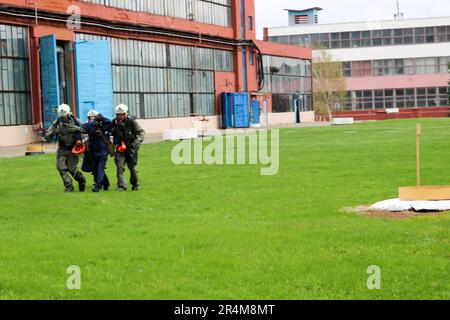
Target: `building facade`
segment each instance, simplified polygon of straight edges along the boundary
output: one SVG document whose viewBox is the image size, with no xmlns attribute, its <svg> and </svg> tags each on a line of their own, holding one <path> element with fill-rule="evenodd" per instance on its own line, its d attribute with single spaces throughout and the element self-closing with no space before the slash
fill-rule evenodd
<svg viewBox="0 0 450 320">
<path fill-rule="evenodd" d="M 399 19 L 387 21 L 326 24 L 317 24 L 317 13 L 322 8 L 314 8 L 305 10 L 289 10 L 290 23 L 288 27 L 265 29 L 266 40 L 291 45 L 308 47 L 314 50 L 313 56 L 319 56 L 321 50 L 326 50 L 333 61 L 342 62 L 342 71 L 346 80 L 347 92 L 344 104 L 337 106 L 335 116 L 351 116 L 361 120 L 428 116 L 445 117 L 450 115 L 448 98 L 450 50 L 450 17 L 415 19 Z M 316 18 L 304 19 L 297 18 L 306 14 Z"/>
<path fill-rule="evenodd" d="M 312 51 L 306 48 L 256 40 L 254 1 L 234 0 L 132 0 L 128 1 L 94 0 L 73 1 L 69 0 L 32 1 L 28 0 L 0 0 L 0 146 L 9 146 L 29 143 L 36 140 L 36 130 L 39 123 L 47 127 L 56 115 L 56 107 L 61 103 L 69 103 L 77 116 L 84 120 L 86 112 L 93 108 L 112 116 L 115 104 L 126 103 L 148 133 L 158 133 L 170 128 L 189 128 L 201 124 L 197 119 L 207 117 L 209 129 L 220 128 L 221 92 L 249 92 L 253 100 L 257 100 L 264 111 L 272 124 L 295 123 L 301 111 L 301 121 L 313 121 L 311 65 Z"/>
</svg>

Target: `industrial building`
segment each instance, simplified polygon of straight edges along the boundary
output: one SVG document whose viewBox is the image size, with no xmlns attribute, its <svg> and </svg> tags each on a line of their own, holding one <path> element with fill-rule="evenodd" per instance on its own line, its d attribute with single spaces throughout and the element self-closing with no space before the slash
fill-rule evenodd
<svg viewBox="0 0 450 320">
<path fill-rule="evenodd" d="M 168 128 L 189 128 L 207 123 L 208 129 L 221 128 L 221 93 L 249 92 L 249 101 L 257 101 L 262 111 L 260 118 L 252 117 L 253 125 L 268 120 L 271 124 L 294 123 L 300 121 L 313 121 L 311 65 L 312 49 L 256 40 L 254 1 L 234 0 L 129 0 L 125 1 L 95 0 L 72 1 L 68 0 L 0 0 L 0 146 L 10 146 L 30 143 L 37 140 L 36 132 L 40 123 L 47 128 L 56 116 L 56 107 L 61 103 L 68 103 L 83 121 L 88 110 L 95 109 L 109 117 L 113 116 L 114 105 L 125 102 L 130 108 L 130 113 L 137 117 L 147 133 L 159 133 Z"/>
<path fill-rule="evenodd" d="M 345 78 L 347 89 L 345 102 L 335 108 L 334 117 L 353 117 L 358 120 L 421 117 L 448 117 L 450 113 L 447 89 L 450 81 L 448 66 L 450 59 L 450 17 L 442 17 L 415 19 L 405 19 L 399 11 L 393 20 L 324 24 L 319 24 L 319 13 L 322 9 L 317 7 L 304 10 L 288 10 L 289 25 L 284 27 L 264 29 L 265 39 L 273 42 L 311 48 L 313 52 L 313 57 L 318 57 L 321 50 L 326 50 L 333 61 L 342 62 L 342 71 Z"/>
</svg>

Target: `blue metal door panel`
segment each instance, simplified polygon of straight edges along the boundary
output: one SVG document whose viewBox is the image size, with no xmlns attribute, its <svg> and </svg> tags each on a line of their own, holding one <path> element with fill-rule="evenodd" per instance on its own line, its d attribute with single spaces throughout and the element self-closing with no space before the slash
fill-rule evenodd
<svg viewBox="0 0 450 320">
<path fill-rule="evenodd" d="M 77 104 L 78 116 L 83 122 L 87 121 L 87 112 L 93 108 L 106 117 L 112 119 L 114 116 L 114 104 L 112 78 L 111 56 L 109 42 L 105 40 L 99 41 L 89 41 L 82 40 L 74 42 L 75 75 L 77 92 Z"/>
<path fill-rule="evenodd" d="M 229 93 L 222 93 L 221 99 L 222 103 L 222 127 L 225 129 L 231 128 L 233 127 L 232 110 L 232 95 Z"/>
<path fill-rule="evenodd" d="M 253 100 L 252 103 L 252 123 L 255 124 L 260 124 L 260 118 L 261 112 L 259 103 L 257 100 Z"/>
<path fill-rule="evenodd" d="M 250 127 L 250 122 L 249 101 L 249 97 L 248 93 L 233 93 L 233 106 L 234 128 L 246 128 Z"/>
<path fill-rule="evenodd" d="M 42 107 L 44 128 L 50 127 L 53 121 L 57 119 L 57 109 L 60 103 L 59 81 L 58 74 L 56 39 L 55 35 L 50 35 L 39 38 L 40 55 L 41 75 Z"/>
</svg>

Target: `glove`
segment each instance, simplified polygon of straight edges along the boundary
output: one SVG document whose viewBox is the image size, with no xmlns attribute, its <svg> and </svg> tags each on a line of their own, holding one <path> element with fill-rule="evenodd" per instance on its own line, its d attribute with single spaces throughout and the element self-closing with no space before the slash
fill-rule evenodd
<svg viewBox="0 0 450 320">
<path fill-rule="evenodd" d="M 131 147 L 133 150 L 137 150 L 139 148 L 140 144 L 138 141 L 134 141 L 136 142 L 132 143 Z"/>
<path fill-rule="evenodd" d="M 49 137 L 49 140 L 52 136 L 57 135 L 61 134 L 60 133 L 60 132 L 59 128 L 56 128 L 49 130 L 45 132 L 44 131 L 44 136 L 47 137 Z"/>
<path fill-rule="evenodd" d="M 46 134 L 45 133 L 44 138 L 47 142 L 51 142 L 52 139 L 52 135 Z"/>
</svg>

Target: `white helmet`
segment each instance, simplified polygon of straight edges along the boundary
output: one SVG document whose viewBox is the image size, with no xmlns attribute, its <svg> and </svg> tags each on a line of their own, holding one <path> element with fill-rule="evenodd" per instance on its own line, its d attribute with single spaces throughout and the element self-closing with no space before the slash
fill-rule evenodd
<svg viewBox="0 0 450 320">
<path fill-rule="evenodd" d="M 61 104 L 58 108 L 57 112 L 60 118 L 61 117 L 66 117 L 70 115 L 71 114 L 71 110 L 69 106 L 66 104 Z"/>
<path fill-rule="evenodd" d="M 99 115 L 99 112 L 95 110 L 90 110 L 87 115 L 88 118 L 93 117 L 97 117 L 95 116 Z"/>
<path fill-rule="evenodd" d="M 115 112 L 117 114 L 128 114 L 128 108 L 125 104 L 121 104 L 116 107 Z"/>
</svg>

